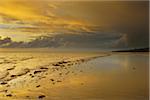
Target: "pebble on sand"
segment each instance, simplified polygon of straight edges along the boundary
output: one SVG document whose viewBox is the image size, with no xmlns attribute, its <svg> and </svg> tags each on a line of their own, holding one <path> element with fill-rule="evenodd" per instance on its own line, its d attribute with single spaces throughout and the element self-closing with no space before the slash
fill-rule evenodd
<svg viewBox="0 0 150 100">
<path fill-rule="evenodd" d="M 49 79 L 52 81 L 54 81 L 54 79 Z"/>
<path fill-rule="evenodd" d="M 40 85 L 35 86 L 38 87 L 40 87 Z"/>
<path fill-rule="evenodd" d="M 0 84 L 3 85 L 7 84 L 7 82 L 1 82 Z"/>
<path fill-rule="evenodd" d="M 45 98 L 45 95 L 41 95 L 37 97 L 40 99 Z"/>
<path fill-rule="evenodd" d="M 12 95 L 13 94 L 8 94 L 5 96 L 11 97 Z"/>
</svg>

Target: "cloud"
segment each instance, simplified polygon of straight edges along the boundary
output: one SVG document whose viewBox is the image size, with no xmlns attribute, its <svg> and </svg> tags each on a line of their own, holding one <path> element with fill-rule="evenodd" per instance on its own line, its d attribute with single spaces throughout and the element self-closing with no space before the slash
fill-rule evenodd
<svg viewBox="0 0 150 100">
<path fill-rule="evenodd" d="M 15 48 L 46 48 L 44 47 L 53 48 L 87 48 L 102 49 L 106 48 L 106 49 L 111 47 L 111 46 L 115 44 L 116 47 L 120 45 L 124 44 L 124 42 L 126 42 L 124 38 L 125 38 L 125 35 L 120 33 L 114 33 L 104 32 L 94 33 L 88 32 L 90 33 L 74 34 L 59 34 L 52 36 L 41 36 L 29 42 L 17 42 L 11 41 L 4 43 L 2 44 L 4 45 L 0 45 L 1 47 L 10 48 L 8 47 Z"/>
<path fill-rule="evenodd" d="M 8 44 L 12 42 L 11 38 L 7 37 L 3 39 L 2 40 L 0 36 L 0 45 L 2 46 L 6 44 Z"/>
<path fill-rule="evenodd" d="M 2 0 L 0 3 L 0 35 L 3 37 L 10 37 L 11 41 L 2 44 L 1 47 L 58 47 L 91 48 L 119 48 L 123 47 L 127 48 L 132 47 L 140 47 L 145 46 L 145 47 L 149 45 L 149 37 L 148 39 L 149 31 L 149 17 L 148 13 L 149 9 L 148 1 L 126 1 L 120 2 L 118 1 L 114 2 L 89 1 L 63 2 L 59 2 L 48 0 L 29 0 L 31 1 L 25 0 Z M 32 39 L 32 41 L 28 40 Z"/>
<path fill-rule="evenodd" d="M 28 2 L 25 0 L 19 1 L 21 0 L 7 0 L 3 2 L 1 0 L 0 3 L 0 35 L 4 37 L 6 36 L 5 33 L 9 37 L 16 41 L 22 41 L 22 39 L 26 42 L 30 40 L 30 39 L 34 37 L 38 37 L 39 35 L 43 35 L 47 36 L 47 34 L 51 35 L 53 34 L 55 35 L 56 33 L 69 34 L 80 34 L 80 32 L 90 31 L 91 26 L 86 23 L 85 22 L 72 17 L 68 18 L 65 17 L 61 14 L 64 13 L 65 15 L 65 12 L 61 12 L 61 11 L 58 6 L 58 5 L 53 2 L 47 1 L 36 0 L 32 0 L 29 2 Z M 20 37 L 21 35 L 22 33 L 22 37 Z"/>
<path fill-rule="evenodd" d="M 114 48 L 127 48 L 128 46 L 128 39 L 127 34 L 122 34 L 122 36 L 118 39 L 117 39 L 114 41 L 113 42 L 111 47 Z"/>
</svg>

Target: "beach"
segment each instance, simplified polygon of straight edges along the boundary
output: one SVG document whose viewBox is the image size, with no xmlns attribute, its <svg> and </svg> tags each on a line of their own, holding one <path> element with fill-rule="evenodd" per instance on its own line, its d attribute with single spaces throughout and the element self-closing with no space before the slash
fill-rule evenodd
<svg viewBox="0 0 150 100">
<path fill-rule="evenodd" d="M 36 100 L 40 99 L 47 100 L 148 100 L 148 75 L 149 71 L 148 58 L 149 57 L 148 53 L 123 53 L 101 52 L 68 52 L 62 51 L 64 52 L 54 51 L 36 51 L 32 50 L 26 51 L 7 50 L 9 51 L 3 50 L 5 51 L 0 51 L 0 100 Z"/>
</svg>

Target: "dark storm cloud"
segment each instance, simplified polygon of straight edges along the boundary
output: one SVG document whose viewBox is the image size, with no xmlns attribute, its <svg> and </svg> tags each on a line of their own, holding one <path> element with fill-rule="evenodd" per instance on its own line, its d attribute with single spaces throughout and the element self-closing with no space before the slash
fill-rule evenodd
<svg viewBox="0 0 150 100">
<path fill-rule="evenodd" d="M 0 45 L 2 45 L 7 44 L 12 42 L 11 38 L 7 37 L 3 39 L 2 40 L 0 36 Z"/>
<path fill-rule="evenodd" d="M 148 47 L 149 45 L 149 2 L 147 1 L 92 1 L 78 1 L 74 2 L 66 1 L 68 2 L 64 2 L 58 3 L 57 11 L 55 12 L 59 17 L 60 18 L 65 18 L 65 20 L 64 20 L 55 19 L 56 23 L 44 23 L 39 25 L 39 27 L 23 27 L 22 32 L 23 31 L 31 32 L 35 34 L 36 34 L 40 31 L 42 32 L 41 36 L 36 38 L 29 42 L 15 42 L 10 39 L 1 39 L 0 42 L 0 46 L 3 47 L 22 47 L 33 48 L 48 47 L 52 47 L 57 48 L 55 47 L 77 48 L 93 48 L 102 49 L 106 48 L 111 49 L 132 48 L 143 47 Z M 65 24 L 66 20 L 71 18 L 76 19 L 76 18 L 80 21 L 86 22 L 86 24 L 73 22 L 68 21 Z M 8 26 L 9 25 L 6 25 L 1 28 L 4 28 Z M 54 32 L 54 35 L 49 34 L 47 33 L 52 33 Z M 58 23 L 62 21 L 63 23 Z M 61 33 L 59 34 L 55 34 L 56 33 Z M 14 19 L 10 19 L 10 21 L 12 20 Z M 18 27 L 21 29 L 22 27 Z"/>
<path fill-rule="evenodd" d="M 58 34 L 52 37 L 44 36 L 39 37 L 35 39 L 30 42 L 16 42 L 10 41 L 2 44 L 1 47 L 13 47 L 18 48 L 16 47 L 33 48 L 41 48 L 45 47 L 56 48 L 62 47 L 73 48 L 108 48 L 112 47 L 113 48 L 117 46 L 117 47 L 122 46 L 126 46 L 126 40 L 124 36 L 124 34 L 114 33 L 107 33 L 104 32 L 100 33 L 88 33 L 85 35 L 84 33 L 80 34 Z M 0 40 L 3 41 L 5 40 Z"/>
<path fill-rule="evenodd" d="M 73 2 L 69 4 L 66 3 L 65 6 L 62 6 L 62 9 L 67 11 L 69 13 L 67 14 L 72 14 L 72 16 L 80 18 L 85 20 L 92 24 L 100 26 L 103 30 L 110 30 L 115 31 L 119 33 L 124 33 L 126 36 L 128 44 L 127 48 L 142 47 L 148 47 L 149 42 L 149 1 L 104 1 L 89 1 L 87 2 L 81 1 L 79 2 Z M 70 7 L 73 5 L 74 5 L 74 7 Z M 73 11 L 73 15 L 72 13 Z"/>
</svg>

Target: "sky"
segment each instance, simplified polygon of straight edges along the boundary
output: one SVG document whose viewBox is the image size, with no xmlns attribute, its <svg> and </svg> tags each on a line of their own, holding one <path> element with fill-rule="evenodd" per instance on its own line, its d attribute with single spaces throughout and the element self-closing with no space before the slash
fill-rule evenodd
<svg viewBox="0 0 150 100">
<path fill-rule="evenodd" d="M 103 1 L 99 0 L 95 1 L 85 0 L 81 1 L 81 0 L 37 0 L 1 0 L 0 3 L 0 47 L 11 48 L 73 48 L 78 49 L 76 48 L 103 49 L 114 49 L 135 48 L 148 47 L 149 43 L 149 1 Z"/>
</svg>

